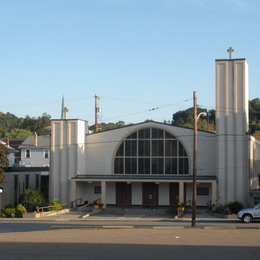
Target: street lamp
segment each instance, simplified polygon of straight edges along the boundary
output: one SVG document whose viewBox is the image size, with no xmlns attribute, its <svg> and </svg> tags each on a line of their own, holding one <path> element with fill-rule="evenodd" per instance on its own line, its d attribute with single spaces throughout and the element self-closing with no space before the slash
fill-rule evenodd
<svg viewBox="0 0 260 260">
<path fill-rule="evenodd" d="M 196 177 L 197 171 L 197 124 L 200 117 L 201 116 L 206 116 L 207 114 L 206 112 L 202 112 L 197 115 L 197 97 L 196 92 L 193 93 L 194 105 L 194 135 L 193 154 L 193 189 L 192 208 L 192 226 L 195 227 L 196 225 L 196 209 L 197 191 L 197 175 Z"/>
<path fill-rule="evenodd" d="M 2 207 L 2 194 L 4 189 L 1 187 L 0 188 L 0 210 Z"/>
</svg>

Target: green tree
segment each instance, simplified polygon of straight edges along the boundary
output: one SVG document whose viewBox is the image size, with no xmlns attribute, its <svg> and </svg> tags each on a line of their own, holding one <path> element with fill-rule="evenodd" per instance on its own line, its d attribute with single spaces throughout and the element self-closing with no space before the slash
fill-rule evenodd
<svg viewBox="0 0 260 260">
<path fill-rule="evenodd" d="M 45 113 L 42 116 L 37 118 L 33 117 L 31 119 L 31 117 L 27 115 L 23 121 L 21 128 L 31 131 L 32 133 L 36 132 L 39 135 L 45 135 L 45 128 L 51 124 L 51 116 Z"/>
<path fill-rule="evenodd" d="M 15 128 L 11 129 L 11 131 L 6 133 L 5 136 L 9 138 L 25 138 L 29 136 L 31 136 L 34 134 L 30 131 L 25 129 L 24 129 Z"/>
<path fill-rule="evenodd" d="M 119 121 L 115 123 L 101 123 L 98 125 L 99 131 L 111 130 L 112 129 L 119 128 L 125 126 L 125 122 L 123 121 Z M 95 125 L 93 125 L 89 127 L 90 130 L 94 130 L 95 129 Z"/>
<path fill-rule="evenodd" d="M 179 111 L 174 114 L 173 113 L 173 118 L 172 125 L 176 126 L 180 126 L 189 128 L 193 128 L 194 126 L 194 120 L 193 108 L 189 108 L 189 109 L 181 111 Z M 213 131 L 215 130 L 215 110 L 211 110 L 207 111 L 207 109 L 202 108 L 198 108 L 198 114 L 202 112 L 206 112 L 208 116 L 206 117 L 201 117 L 199 121 L 198 122 L 198 129 L 201 130 L 208 131 L 206 130 Z"/>
<path fill-rule="evenodd" d="M 3 174 L 6 169 L 8 168 L 9 164 L 8 158 L 7 157 L 9 153 L 7 148 L 2 144 L 0 142 L 0 183 L 1 185 L 5 183 L 6 182 L 5 179 L 4 174 Z"/>
<path fill-rule="evenodd" d="M 10 113 L 3 114 L 5 113 L 0 112 L 0 135 L 1 137 L 5 137 L 5 133 L 10 131 L 11 129 L 16 128 L 20 128 L 23 121 L 23 119 L 21 118 L 19 118 L 14 115 Z"/>
<path fill-rule="evenodd" d="M 249 102 L 249 121 L 250 127 L 251 129 L 260 130 L 260 123 L 259 125 L 260 119 L 260 100 L 257 98 L 250 101 Z"/>
</svg>

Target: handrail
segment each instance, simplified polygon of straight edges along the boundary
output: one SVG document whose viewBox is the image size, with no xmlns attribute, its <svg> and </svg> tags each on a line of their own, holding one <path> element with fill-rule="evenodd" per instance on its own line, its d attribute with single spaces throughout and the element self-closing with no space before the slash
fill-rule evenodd
<svg viewBox="0 0 260 260">
<path fill-rule="evenodd" d="M 191 204 L 191 200 L 189 200 L 185 202 L 185 206 L 190 206 Z"/>
<path fill-rule="evenodd" d="M 101 198 L 97 199 L 88 203 L 84 205 L 79 208 L 79 212 L 82 216 L 82 211 L 80 211 L 84 208 L 89 206 L 93 204 L 97 201 L 98 201 L 102 200 L 100 199 Z"/>
<path fill-rule="evenodd" d="M 81 202 L 82 200 L 82 198 L 80 198 L 66 203 L 60 204 L 59 204 L 51 206 L 37 207 L 37 213 L 43 212 L 44 209 L 57 207 L 59 206 L 63 206 L 71 204 L 71 208 L 73 208 L 74 202 L 76 206 L 76 202 L 79 201 Z"/>
</svg>

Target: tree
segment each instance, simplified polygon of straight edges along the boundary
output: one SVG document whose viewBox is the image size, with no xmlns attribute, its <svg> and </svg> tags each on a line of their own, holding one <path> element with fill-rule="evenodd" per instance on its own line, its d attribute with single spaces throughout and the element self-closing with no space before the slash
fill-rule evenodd
<svg viewBox="0 0 260 260">
<path fill-rule="evenodd" d="M 125 126 L 125 122 L 123 121 L 119 121 L 115 123 L 101 123 L 98 125 L 99 131 L 111 130 L 112 129 L 119 128 Z M 93 125 L 89 127 L 90 130 L 94 130 L 95 129 L 95 125 Z"/>
<path fill-rule="evenodd" d="M 21 118 L 19 118 L 14 115 L 10 113 L 3 114 L 5 113 L 0 112 L 0 135 L 1 137 L 5 137 L 5 133 L 9 131 L 14 128 L 20 128 L 23 119 Z"/>
<path fill-rule="evenodd" d="M 173 113 L 173 118 L 172 125 L 176 126 L 180 126 L 189 128 L 193 128 L 194 126 L 193 120 L 194 118 L 193 112 L 193 108 L 189 108 L 189 109 L 181 111 L 179 111 L 174 114 Z M 198 130 L 202 130 L 207 131 L 205 130 L 214 131 L 215 129 L 215 110 L 211 110 L 207 111 L 207 109 L 202 108 L 198 108 L 198 114 L 202 112 L 206 112 L 208 115 L 208 117 L 201 117 L 201 118 L 198 122 Z"/>
<path fill-rule="evenodd" d="M 259 126 L 260 116 L 260 100 L 257 98 L 250 101 L 249 102 L 249 121 L 250 127 L 251 129 L 260 130 L 260 124 Z"/>
<path fill-rule="evenodd" d="M 37 118 L 33 117 L 31 119 L 31 117 L 27 115 L 23 121 L 21 128 L 28 130 L 34 133 L 35 132 L 39 135 L 45 135 L 45 128 L 51 124 L 51 116 L 45 113 L 42 116 Z"/>
<path fill-rule="evenodd" d="M 249 102 L 249 128 L 252 129 L 256 130 L 260 130 L 260 99 L 256 98 L 250 101 Z M 176 112 L 173 116 L 172 124 L 176 126 L 181 126 L 191 128 L 193 128 L 193 108 L 189 108 L 189 109 L 181 111 Z M 203 111 L 207 112 L 207 113 L 209 117 L 208 122 L 204 119 L 203 118 L 199 120 L 198 125 L 198 129 L 200 130 L 204 130 L 215 131 L 215 118 L 216 112 L 214 109 L 210 110 L 207 111 L 206 109 L 198 108 L 198 114 Z M 209 122 L 209 125 L 206 124 Z"/>
<path fill-rule="evenodd" d="M 25 129 L 13 128 L 11 131 L 6 133 L 5 136 L 9 138 L 25 138 L 29 136 L 31 136 L 34 134 L 30 131 Z"/>
<path fill-rule="evenodd" d="M 5 183 L 4 171 L 8 168 L 9 164 L 8 158 L 7 157 L 9 153 L 7 148 L 2 144 L 0 144 L 0 183 L 1 185 Z"/>
</svg>

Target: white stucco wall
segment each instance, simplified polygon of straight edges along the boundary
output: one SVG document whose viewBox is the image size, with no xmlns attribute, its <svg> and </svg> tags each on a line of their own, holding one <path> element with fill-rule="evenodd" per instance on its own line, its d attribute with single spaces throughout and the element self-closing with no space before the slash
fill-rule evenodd
<svg viewBox="0 0 260 260">
<path fill-rule="evenodd" d="M 116 204 L 116 183 L 114 183 L 108 182 L 107 185 L 107 204 Z"/>
<path fill-rule="evenodd" d="M 218 150 L 216 161 L 217 174 L 218 178 L 219 198 L 220 203 L 224 204 L 228 202 L 238 200 L 245 205 L 248 199 L 248 171 L 249 167 L 248 162 L 248 138 L 246 134 L 248 131 L 248 73 L 247 62 L 243 59 L 238 59 L 234 60 L 216 60 L 216 126 Z"/>
<path fill-rule="evenodd" d="M 15 198 L 14 197 L 14 176 L 18 176 L 17 198 L 17 200 L 26 188 L 26 175 L 30 176 L 29 177 L 29 183 L 28 188 L 31 189 L 36 189 L 40 190 L 41 186 L 41 176 L 42 172 L 35 171 L 32 172 L 6 172 L 4 173 L 6 181 L 6 183 L 2 186 L 4 190 L 2 194 L 2 206 L 6 206 L 4 205 L 10 204 L 14 205 Z M 36 185 L 36 176 L 38 176 L 39 185 L 37 188 Z"/>
<path fill-rule="evenodd" d="M 249 139 L 250 139 L 249 142 L 250 160 L 250 166 L 249 181 L 250 189 L 258 189 L 260 188 L 259 186 L 260 166 L 259 168 L 260 162 L 260 141 L 259 141 L 253 137 L 250 136 Z"/>
<path fill-rule="evenodd" d="M 169 184 L 167 183 L 160 183 L 159 186 L 159 205 L 162 206 L 168 206 L 170 202 L 169 199 Z"/>
<path fill-rule="evenodd" d="M 50 159 L 48 158 L 44 158 L 44 151 L 47 150 L 49 151 L 49 158 L 50 156 L 50 149 L 48 148 L 41 148 L 33 147 L 31 148 L 21 149 L 21 160 L 23 161 L 23 165 L 27 167 L 49 167 L 50 163 Z M 26 150 L 30 150 L 30 158 L 26 158 L 25 156 Z"/>
<path fill-rule="evenodd" d="M 85 135 L 87 131 L 86 129 L 87 123 L 81 120 L 53 120 L 52 123 L 51 150 L 51 157 L 50 180 L 50 198 L 59 198 L 62 203 L 68 202 L 72 197 L 74 200 L 74 194 L 70 193 L 72 192 L 70 179 L 76 176 L 81 171 L 83 172 L 85 169 Z"/>
<path fill-rule="evenodd" d="M 132 204 L 135 205 L 142 205 L 142 183 L 132 183 Z"/>
<path fill-rule="evenodd" d="M 199 206 L 206 206 L 209 201 L 211 200 L 212 196 L 212 192 L 211 185 L 209 184 L 204 184 L 202 183 L 197 185 L 197 188 L 204 187 L 210 188 L 209 189 L 209 194 L 208 196 L 204 195 L 197 195 L 197 201 L 196 205 Z M 192 183 L 188 183 L 186 186 L 186 202 L 188 201 L 192 202 L 193 187 Z"/>
<path fill-rule="evenodd" d="M 183 144 L 190 159 L 189 170 L 189 174 L 192 174 L 193 156 L 193 130 L 189 129 L 160 124 L 153 122 L 148 122 L 142 124 L 130 126 L 89 135 L 86 136 L 86 172 L 80 172 L 79 175 L 109 175 L 113 174 L 114 161 L 114 157 L 123 139 L 135 131 L 148 127 L 152 127 L 162 129 L 176 136 Z M 213 176 L 217 173 L 215 167 L 212 167 L 215 162 L 216 155 L 215 142 L 215 135 L 211 133 L 203 132 L 198 131 L 198 153 L 197 157 L 198 175 L 208 175 Z"/>
</svg>

